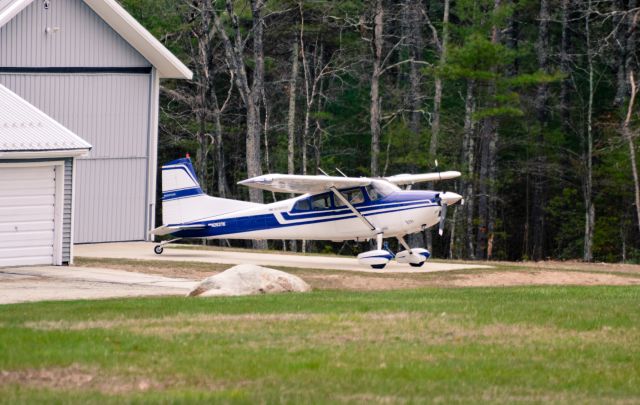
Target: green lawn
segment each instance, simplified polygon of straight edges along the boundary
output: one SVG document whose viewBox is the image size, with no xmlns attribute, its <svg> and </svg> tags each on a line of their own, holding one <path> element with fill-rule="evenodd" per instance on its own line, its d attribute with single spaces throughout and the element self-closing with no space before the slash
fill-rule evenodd
<svg viewBox="0 0 640 405">
<path fill-rule="evenodd" d="M 433 289 L 362 293 L 327 291 L 300 294 L 214 299 L 171 298 L 41 303 L 0 306 L 0 402 L 14 403 L 53 402 L 109 403 L 134 402 L 314 403 L 489 402 L 640 403 L 640 287 L 525 287 L 517 288 Z"/>
</svg>

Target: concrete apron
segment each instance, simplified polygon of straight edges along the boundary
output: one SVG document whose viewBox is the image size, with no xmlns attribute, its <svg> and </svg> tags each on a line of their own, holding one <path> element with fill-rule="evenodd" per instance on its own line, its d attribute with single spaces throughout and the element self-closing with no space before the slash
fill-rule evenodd
<svg viewBox="0 0 640 405">
<path fill-rule="evenodd" d="M 474 269 L 486 269 L 492 267 L 485 265 L 427 261 L 422 267 L 416 268 L 412 267 L 407 264 L 399 264 L 392 260 L 384 269 L 378 270 L 362 265 L 354 258 L 335 256 L 320 256 L 296 254 L 260 253 L 253 253 L 249 250 L 241 251 L 206 250 L 188 249 L 165 246 L 163 255 L 157 255 L 152 251 L 155 244 L 148 242 L 127 242 L 125 243 L 109 243 L 74 245 L 74 252 L 77 257 L 102 258 L 114 258 L 140 260 L 150 260 L 196 262 L 228 264 L 232 265 L 241 264 L 252 264 L 269 267 L 270 266 L 319 269 L 382 273 L 422 273 Z"/>
<path fill-rule="evenodd" d="M 171 278 L 117 270 L 96 268 L 60 267 L 41 267 L 0 268 L 0 304 L 53 300 L 95 299 L 108 298 L 175 295 L 184 296 L 198 283 L 194 280 Z"/>
</svg>

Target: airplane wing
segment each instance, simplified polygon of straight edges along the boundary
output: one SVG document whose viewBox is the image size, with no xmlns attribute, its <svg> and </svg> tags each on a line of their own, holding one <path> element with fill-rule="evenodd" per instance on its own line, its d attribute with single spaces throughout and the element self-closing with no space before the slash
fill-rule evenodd
<svg viewBox="0 0 640 405">
<path fill-rule="evenodd" d="M 387 181 L 396 185 L 408 185 L 423 182 L 430 182 L 451 179 L 461 176 L 461 173 L 457 171 L 449 171 L 445 172 L 434 173 L 416 174 L 402 174 L 383 178 Z"/>
<path fill-rule="evenodd" d="M 369 185 L 373 179 L 362 177 L 358 178 L 354 177 L 349 177 L 300 175 L 269 174 L 248 179 L 237 183 L 246 186 L 275 192 L 298 193 L 296 194 L 317 193 L 327 191 L 332 187 L 339 189 Z"/>
</svg>

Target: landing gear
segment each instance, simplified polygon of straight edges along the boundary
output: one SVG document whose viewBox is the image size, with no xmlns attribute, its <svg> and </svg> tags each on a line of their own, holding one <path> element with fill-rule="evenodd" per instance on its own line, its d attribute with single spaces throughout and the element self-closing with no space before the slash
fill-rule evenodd
<svg viewBox="0 0 640 405">
<path fill-rule="evenodd" d="M 398 263 L 406 263 L 413 267 L 419 267 L 423 266 L 424 262 L 429 258 L 431 254 L 428 250 L 421 248 L 410 248 L 406 242 L 403 237 L 399 236 L 397 238 L 401 245 L 406 249 L 396 254 L 396 259 Z"/>
<path fill-rule="evenodd" d="M 383 269 L 387 265 L 390 260 L 394 258 L 393 254 L 388 251 L 383 249 L 383 233 L 378 233 L 376 236 L 377 245 L 377 249 L 359 254 L 358 256 L 358 260 L 361 264 L 370 266 L 375 269 Z"/>
<path fill-rule="evenodd" d="M 181 239 L 182 238 L 177 238 L 175 239 L 164 241 L 154 247 L 154 253 L 158 255 L 160 255 L 162 254 L 164 249 L 162 248 L 166 245 L 177 241 Z"/>
</svg>

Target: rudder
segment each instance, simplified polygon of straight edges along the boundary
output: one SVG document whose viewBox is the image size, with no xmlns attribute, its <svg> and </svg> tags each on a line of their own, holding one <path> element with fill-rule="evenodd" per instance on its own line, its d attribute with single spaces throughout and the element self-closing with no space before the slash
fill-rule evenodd
<svg viewBox="0 0 640 405">
<path fill-rule="evenodd" d="M 162 213 L 164 225 L 171 225 L 188 223 L 231 212 L 253 207 L 261 206 L 261 204 L 213 197 L 206 195 L 202 190 L 190 159 L 186 157 L 172 161 L 162 166 Z"/>
</svg>

